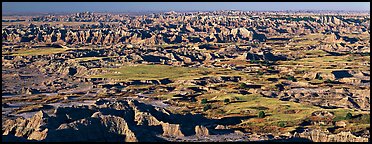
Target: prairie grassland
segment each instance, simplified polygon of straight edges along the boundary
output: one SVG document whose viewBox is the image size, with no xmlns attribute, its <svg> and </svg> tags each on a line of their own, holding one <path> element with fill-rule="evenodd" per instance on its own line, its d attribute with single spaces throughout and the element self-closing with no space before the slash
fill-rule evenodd
<svg viewBox="0 0 372 144">
<path fill-rule="evenodd" d="M 62 53 L 66 51 L 68 49 L 62 48 L 37 48 L 33 49 L 22 49 L 18 50 L 11 54 L 15 56 L 19 56 L 36 55 L 47 55 L 51 54 Z"/>
<path fill-rule="evenodd" d="M 216 68 L 212 69 L 208 68 L 196 68 L 182 67 L 178 67 L 162 65 L 135 65 L 133 66 L 124 66 L 120 68 L 114 68 L 104 69 L 110 72 L 105 74 L 95 75 L 90 77 L 97 78 L 108 78 L 122 80 L 157 80 L 167 78 L 175 80 L 182 80 L 193 79 L 206 76 L 224 76 L 245 75 L 241 72 L 225 69 L 220 69 Z"/>
</svg>

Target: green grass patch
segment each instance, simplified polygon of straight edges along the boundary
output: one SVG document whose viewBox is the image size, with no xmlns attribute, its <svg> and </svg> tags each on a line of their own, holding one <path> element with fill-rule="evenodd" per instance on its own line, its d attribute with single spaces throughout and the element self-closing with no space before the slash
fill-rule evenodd
<svg viewBox="0 0 372 144">
<path fill-rule="evenodd" d="M 82 62 L 91 61 L 95 60 L 99 60 L 105 57 L 84 57 L 82 58 L 69 59 L 72 60 Z"/>
<path fill-rule="evenodd" d="M 124 66 L 120 68 L 113 68 L 105 69 L 108 73 L 97 75 L 90 76 L 93 78 L 109 78 L 121 80 L 157 80 L 167 78 L 175 80 L 185 80 L 198 78 L 208 76 L 224 76 L 243 75 L 243 73 L 241 72 L 230 70 L 223 69 L 201 68 L 179 67 L 163 65 L 136 65 L 132 66 Z"/>
<path fill-rule="evenodd" d="M 13 52 L 12 55 L 16 56 L 20 56 L 35 55 L 47 55 L 51 54 L 62 53 L 66 51 L 68 49 L 62 48 L 36 48 L 34 49 L 24 49 Z"/>
<path fill-rule="evenodd" d="M 166 95 L 161 95 L 157 96 L 158 98 L 165 99 L 177 99 L 177 97 L 174 97 L 174 94 L 164 94 Z"/>
<path fill-rule="evenodd" d="M 267 126 L 268 125 L 277 126 L 281 122 L 285 122 L 285 127 L 290 127 L 295 126 L 299 124 L 304 120 L 311 115 L 312 112 L 322 109 L 317 107 L 288 101 L 281 101 L 277 99 L 264 97 L 258 94 L 251 94 L 249 95 L 229 95 L 231 96 L 238 97 L 245 101 L 239 102 L 233 102 L 228 104 L 221 107 L 220 108 L 228 114 L 239 114 L 244 112 L 248 110 L 253 115 L 257 116 L 260 111 L 264 111 L 266 116 L 263 118 L 266 119 L 262 122 L 255 122 L 258 120 L 253 118 L 248 120 L 242 121 L 241 125 Z M 220 99 L 225 98 L 229 96 L 221 96 Z M 288 111 L 295 111 L 297 112 L 291 113 Z"/>
</svg>

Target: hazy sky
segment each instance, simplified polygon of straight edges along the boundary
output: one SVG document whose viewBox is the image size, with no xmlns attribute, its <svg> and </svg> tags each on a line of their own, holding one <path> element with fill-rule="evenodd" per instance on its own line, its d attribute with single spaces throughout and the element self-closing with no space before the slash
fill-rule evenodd
<svg viewBox="0 0 372 144">
<path fill-rule="evenodd" d="M 134 12 L 143 11 L 188 11 L 199 10 L 203 11 L 214 10 L 231 10 L 231 9 L 252 11 L 257 10 L 263 11 L 268 10 L 353 10 L 369 10 L 370 4 L 369 2 L 279 2 L 281 3 L 275 2 L 2 2 L 2 13 L 17 12 L 81 12 L 85 11 L 98 12 L 126 12 L 130 11 Z"/>
</svg>

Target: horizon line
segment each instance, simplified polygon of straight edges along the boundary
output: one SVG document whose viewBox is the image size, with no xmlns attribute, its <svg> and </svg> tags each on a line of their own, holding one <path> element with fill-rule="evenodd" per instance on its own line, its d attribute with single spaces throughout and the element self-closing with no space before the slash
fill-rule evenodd
<svg viewBox="0 0 372 144">
<path fill-rule="evenodd" d="M 306 10 L 307 9 L 299 10 L 250 10 L 230 9 L 222 9 L 220 10 L 136 10 L 116 11 L 56 11 L 52 12 L 34 11 L 27 11 L 17 12 L 15 11 L 11 12 L 1 11 L 4 13 L 1 15 L 8 14 L 27 14 L 25 13 L 32 14 L 53 14 L 64 13 L 62 14 L 71 13 L 81 13 L 85 12 L 100 13 L 131 13 L 152 12 L 178 12 L 182 13 L 193 12 L 207 12 L 226 11 L 232 11 L 251 12 L 370 12 L 370 10 L 326 10 L 328 9 L 320 10 L 314 10 L 310 9 Z"/>
</svg>

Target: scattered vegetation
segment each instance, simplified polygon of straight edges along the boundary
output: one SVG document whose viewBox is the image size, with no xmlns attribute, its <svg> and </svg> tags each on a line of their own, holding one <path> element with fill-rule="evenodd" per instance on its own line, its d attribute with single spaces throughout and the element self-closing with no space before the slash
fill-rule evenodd
<svg viewBox="0 0 372 144">
<path fill-rule="evenodd" d="M 352 119 L 353 124 L 354 123 L 365 124 L 370 124 L 370 114 L 364 114 L 362 115 Z"/>
<path fill-rule="evenodd" d="M 260 63 L 258 62 L 260 61 L 251 59 L 250 62 L 254 64 Z"/>
<path fill-rule="evenodd" d="M 328 83 L 332 83 L 333 81 L 329 79 L 327 79 L 323 82 Z"/>
<path fill-rule="evenodd" d="M 351 113 L 350 112 L 346 114 L 345 119 L 350 120 L 348 119 L 352 119 L 352 117 L 353 117 Z"/>
<path fill-rule="evenodd" d="M 281 121 L 278 123 L 278 126 L 283 128 L 286 127 L 287 124 L 285 123 L 287 122 Z"/>
<path fill-rule="evenodd" d="M 265 116 L 265 112 L 264 111 L 260 111 L 258 114 L 258 118 L 264 118 Z"/>
<path fill-rule="evenodd" d="M 205 104 L 209 101 L 208 100 L 204 98 L 201 100 L 201 104 Z"/>
<path fill-rule="evenodd" d="M 263 75 L 265 74 L 261 71 L 258 71 L 257 74 L 259 75 Z"/>
<path fill-rule="evenodd" d="M 323 78 L 319 75 L 321 74 L 317 74 L 315 78 L 315 79 L 322 80 Z"/>
<path fill-rule="evenodd" d="M 224 99 L 224 103 L 226 104 L 230 102 L 230 99 Z"/>
<path fill-rule="evenodd" d="M 287 76 L 287 80 L 294 81 L 292 82 L 297 82 L 297 79 L 293 76 Z"/>
<path fill-rule="evenodd" d="M 205 105 L 203 108 L 203 111 L 206 111 L 212 108 L 212 106 L 208 104 L 209 105 Z"/>
<path fill-rule="evenodd" d="M 247 84 L 243 83 L 242 82 L 239 86 L 239 88 L 244 89 L 248 88 L 247 87 Z"/>
<path fill-rule="evenodd" d="M 268 108 L 267 107 L 259 106 L 257 107 L 248 107 L 252 109 L 263 110 L 268 110 Z"/>
</svg>

